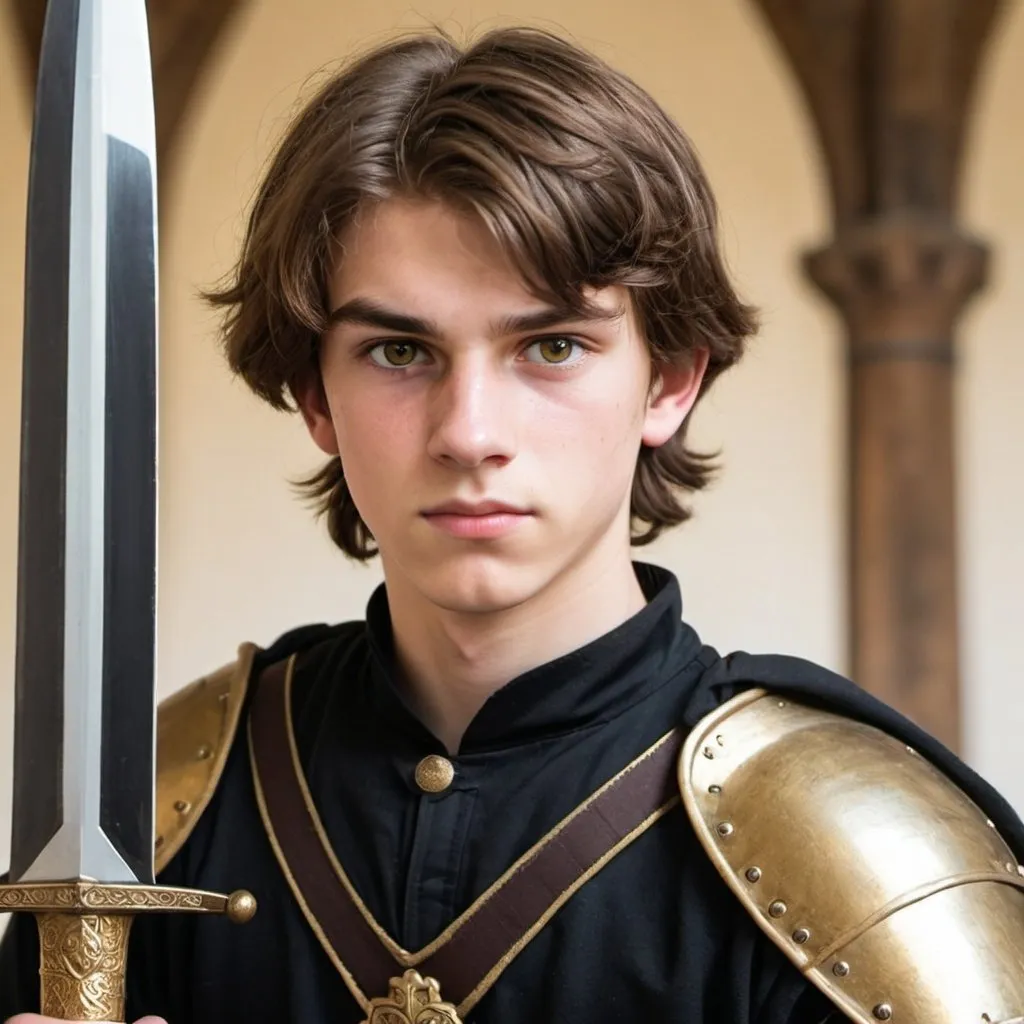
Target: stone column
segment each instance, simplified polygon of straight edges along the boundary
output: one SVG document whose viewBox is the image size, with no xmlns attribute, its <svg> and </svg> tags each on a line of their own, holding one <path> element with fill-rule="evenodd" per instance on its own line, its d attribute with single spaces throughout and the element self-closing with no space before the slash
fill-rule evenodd
<svg viewBox="0 0 1024 1024">
<path fill-rule="evenodd" d="M 805 272 L 834 304 L 844 324 L 848 359 L 848 528 L 851 672 L 860 684 L 904 712 L 955 749 L 960 739 L 954 442 L 955 329 L 966 302 L 985 284 L 988 250 L 956 224 L 957 174 L 970 94 L 980 57 L 1001 3 L 997 0 L 757 0 L 800 83 L 813 119 L 830 183 L 833 212 L 833 240 L 804 258 Z"/>
</svg>

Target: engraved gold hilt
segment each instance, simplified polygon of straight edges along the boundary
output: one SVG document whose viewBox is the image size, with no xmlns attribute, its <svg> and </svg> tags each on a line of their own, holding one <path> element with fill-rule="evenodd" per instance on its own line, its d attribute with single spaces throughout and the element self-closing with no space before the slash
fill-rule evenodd
<svg viewBox="0 0 1024 1024">
<path fill-rule="evenodd" d="M 41 1014 L 52 1018 L 80 1021 L 124 1021 L 126 968 L 129 931 L 136 915 L 143 913 L 189 912 L 207 914 L 226 914 L 233 922 L 244 923 L 254 916 L 257 903 L 251 894 L 240 889 L 229 896 L 204 891 L 157 886 L 103 884 L 86 880 L 61 883 L 26 883 L 0 886 L 0 911 L 31 912 L 36 916 L 40 942 Z"/>
</svg>

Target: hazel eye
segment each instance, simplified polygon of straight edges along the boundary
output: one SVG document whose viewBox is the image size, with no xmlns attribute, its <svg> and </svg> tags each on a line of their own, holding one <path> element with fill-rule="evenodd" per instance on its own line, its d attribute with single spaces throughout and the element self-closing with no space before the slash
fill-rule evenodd
<svg viewBox="0 0 1024 1024">
<path fill-rule="evenodd" d="M 375 364 L 386 369 L 403 368 L 413 365 L 416 357 L 420 350 L 416 343 L 408 341 L 391 341 L 379 343 L 369 350 L 368 355 Z"/>
<path fill-rule="evenodd" d="M 541 339 L 531 344 L 528 351 L 540 352 L 541 360 L 529 360 L 535 362 L 541 362 L 548 365 L 555 365 L 578 362 L 582 352 L 580 344 L 571 338 L 557 336 Z M 577 358 L 570 358 L 575 351 Z"/>
</svg>

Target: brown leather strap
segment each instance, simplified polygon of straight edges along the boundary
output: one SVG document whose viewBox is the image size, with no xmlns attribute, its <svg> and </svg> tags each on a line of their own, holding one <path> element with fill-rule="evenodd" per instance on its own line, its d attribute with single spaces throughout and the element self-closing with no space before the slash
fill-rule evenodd
<svg viewBox="0 0 1024 1024">
<path fill-rule="evenodd" d="M 679 800 L 674 770 L 682 741 L 681 731 L 674 730 L 602 788 L 528 852 L 520 862 L 474 904 L 443 936 L 420 954 L 404 954 L 379 928 L 340 875 L 301 773 L 290 727 L 289 664 L 281 661 L 263 671 L 250 712 L 250 743 L 254 774 L 268 832 L 289 882 L 312 927 L 360 1001 L 387 994 L 390 980 L 409 966 L 439 981 L 442 998 L 464 1013 L 478 1000 L 517 953 L 580 886 Z"/>
</svg>

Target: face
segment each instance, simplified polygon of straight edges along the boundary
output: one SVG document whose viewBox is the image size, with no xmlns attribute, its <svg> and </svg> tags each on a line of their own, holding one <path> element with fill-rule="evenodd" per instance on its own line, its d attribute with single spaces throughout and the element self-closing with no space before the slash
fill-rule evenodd
<svg viewBox="0 0 1024 1024">
<path fill-rule="evenodd" d="M 640 445 L 661 445 L 674 434 L 695 400 L 706 357 L 659 376 L 651 396 L 651 361 L 629 310 L 627 292 L 616 287 L 590 293 L 601 315 L 582 321 L 535 298 L 486 229 L 476 218 L 435 202 L 392 199 L 365 211 L 339 240 L 337 268 L 328 286 L 335 317 L 321 344 L 321 382 L 312 383 L 297 397 L 312 436 L 323 452 L 340 455 L 353 500 L 379 546 L 388 584 L 410 588 L 437 607 L 463 612 L 495 612 L 527 602 L 592 559 L 629 558 L 629 498 Z"/>
</svg>

